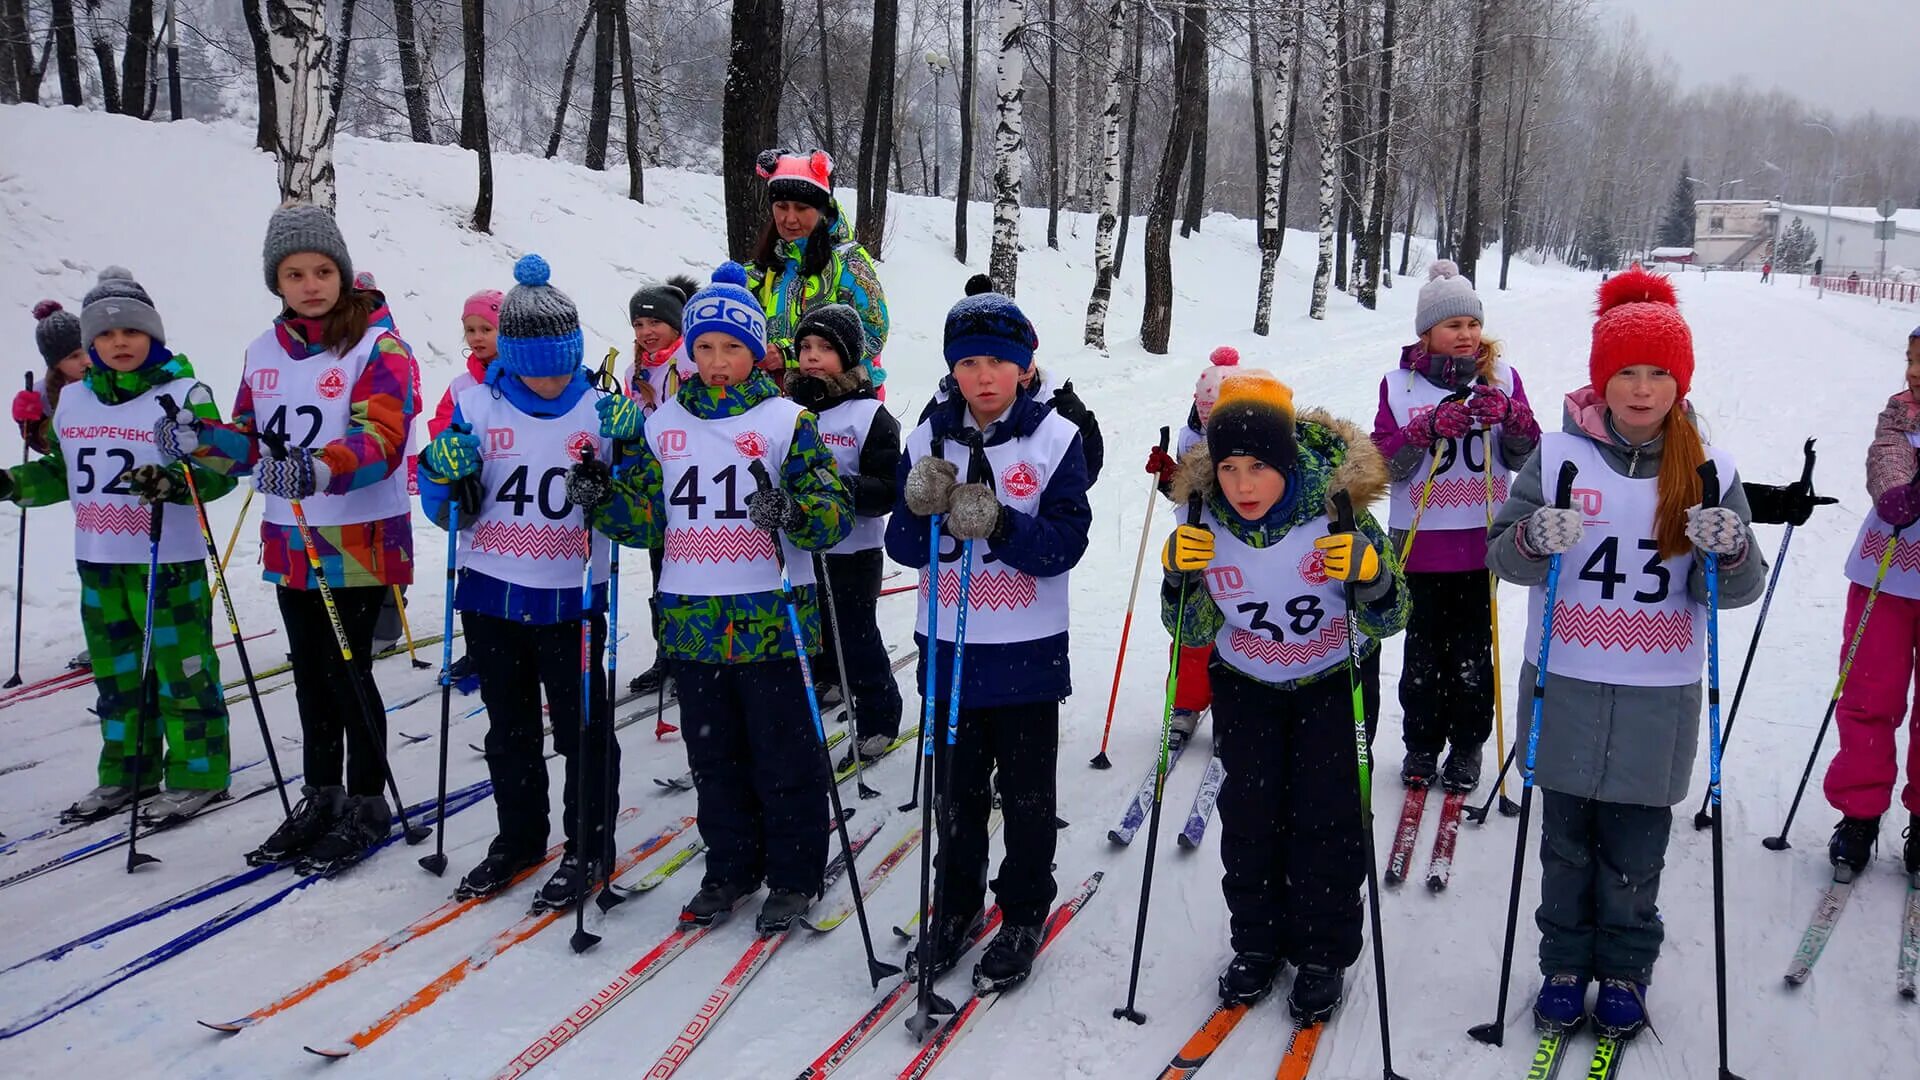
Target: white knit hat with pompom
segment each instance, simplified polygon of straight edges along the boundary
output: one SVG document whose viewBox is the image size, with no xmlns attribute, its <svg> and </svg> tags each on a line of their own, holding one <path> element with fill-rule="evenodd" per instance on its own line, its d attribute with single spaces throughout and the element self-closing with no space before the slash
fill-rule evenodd
<svg viewBox="0 0 1920 1080">
<path fill-rule="evenodd" d="M 1415 321 L 1415 335 L 1423 335 L 1435 325 L 1455 317 L 1464 316 L 1483 321 L 1483 307 L 1471 281 L 1461 276 L 1459 266 L 1453 260 L 1439 259 L 1429 265 L 1429 282 L 1419 290 Z"/>
</svg>

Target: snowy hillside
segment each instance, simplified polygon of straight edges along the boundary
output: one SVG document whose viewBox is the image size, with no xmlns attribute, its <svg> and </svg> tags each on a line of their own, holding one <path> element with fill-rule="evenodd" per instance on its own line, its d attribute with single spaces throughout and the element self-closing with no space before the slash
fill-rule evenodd
<svg viewBox="0 0 1920 1080">
<path fill-rule="evenodd" d="M 1400 279 L 1373 314 L 1335 293 L 1326 322 L 1305 319 L 1313 238 L 1290 234 L 1282 261 L 1272 337 L 1248 332 L 1258 259 L 1250 224 L 1218 216 L 1174 248 L 1179 289 L 1170 357 L 1139 350 L 1139 223 L 1110 319 L 1111 355 L 1078 348 L 1092 266 L 1092 221 L 1069 216 L 1058 253 L 1044 249 L 1044 213 L 1028 215 L 1019 298 L 1041 334 L 1040 364 L 1073 379 L 1107 433 L 1110 465 L 1094 491 L 1094 540 L 1074 579 L 1074 695 L 1062 712 L 1059 878 L 1063 894 L 1098 869 L 1105 884 L 1034 972 L 942 1066 L 947 1077 L 1140 1077 L 1158 1069 L 1212 1006 L 1214 977 L 1228 957 L 1215 837 L 1195 853 L 1161 845 L 1140 999 L 1150 1024 L 1120 1023 L 1145 843 L 1118 851 L 1105 839 L 1157 740 L 1164 645 L 1148 571 L 1106 772 L 1092 770 L 1148 487 L 1139 465 L 1160 426 L 1180 423 L 1207 350 L 1225 343 L 1294 384 L 1298 400 L 1371 424 L 1380 376 L 1409 339 L 1415 281 Z M 1779 978 L 1827 874 L 1823 846 L 1833 816 L 1812 790 L 1786 854 L 1759 846 L 1778 826 L 1830 691 L 1841 634 L 1843 554 L 1866 507 L 1859 467 L 1881 401 L 1900 386 L 1903 341 L 1920 313 L 1730 273 L 1677 281 L 1699 354 L 1694 401 L 1747 478 L 1783 482 L 1798 474 L 1802 440 L 1819 437 L 1821 488 L 1842 500 L 1797 532 L 1726 765 L 1734 1067 L 1748 1078 L 1831 1075 L 1836 1053 L 1860 1076 L 1912 1076 L 1914 1011 L 1892 991 L 1901 896 L 1896 819 L 1810 985 L 1789 993 Z M 275 314 L 259 265 L 261 231 L 274 202 L 271 164 L 241 125 L 151 124 L 65 109 L 0 108 L 0 320 L 15 372 L 38 369 L 27 308 L 48 295 L 75 308 L 100 266 L 128 265 L 152 293 L 173 345 L 229 404 L 245 345 Z M 492 808 L 486 803 L 448 821 L 449 877 L 423 875 L 410 848 L 386 852 L 9 1041 L 8 1073 L 26 1076 L 300 1076 L 323 1068 L 300 1047 L 340 1043 L 521 916 L 521 892 L 485 906 L 278 1017 L 229 1039 L 193 1023 L 245 1015 L 437 906 L 492 836 Z M 581 308 L 590 356 L 631 345 L 624 303 L 641 279 L 707 271 L 719 257 L 723 218 L 718 178 L 656 170 L 644 208 L 621 199 L 625 179 L 539 159 L 496 156 L 495 236 L 462 229 L 473 190 L 471 157 L 453 148 L 340 140 L 341 219 L 357 269 L 374 271 L 421 362 L 430 400 L 460 366 L 459 301 L 476 287 L 507 285 L 514 256 L 537 250 Z M 1397 1069 L 1412 1078 L 1520 1076 L 1529 1058 L 1535 861 L 1530 854 L 1506 1048 L 1484 1048 L 1464 1034 L 1492 1014 L 1514 826 L 1464 830 L 1450 891 L 1404 886 L 1383 903 Z M 697 871 L 591 921 L 606 940 L 576 957 L 557 928 L 514 948 L 337 1070 L 358 1077 L 487 1077 L 668 932 Z M 280 816 L 269 794 L 142 845 L 165 861 L 129 877 L 119 852 L 0 889 L 0 966 L 15 962 L 231 871 Z M 790 941 L 678 1074 L 690 1078 L 792 1077 L 872 1002 L 853 924 L 824 939 Z M 1693 803 L 1680 807 L 1661 899 L 1669 938 L 1648 1000 L 1664 1043 L 1645 1036 L 1629 1051 L 1628 1075 L 1694 1079 L 1715 1071 L 1708 839 L 1688 825 Z M 895 195 L 884 281 L 893 313 L 888 406 L 910 420 L 940 375 L 940 318 L 987 255 L 988 207 L 973 208 L 974 267 L 951 260 L 951 203 Z M 0 710 L 0 833 L 32 834 L 92 783 L 97 739 L 85 689 Z M 1544 423 L 1557 416 L 1557 396 L 1584 383 L 1595 276 L 1514 263 L 1515 292 L 1484 291 L 1488 329 L 1522 373 Z M 560 1051 L 542 1069 L 555 1077 L 636 1073 L 666 1047 L 753 935 L 736 919 Z M 47 962 L 0 973 L 0 1031 L 234 905 L 270 896 L 287 883 L 273 877 Z M 36 510 L 28 524 L 26 679 L 50 676 L 80 644 L 67 512 Z M 655 743 L 643 723 L 622 731 L 630 846 L 694 808 L 650 782 L 686 768 L 677 742 Z M 1348 1006 L 1324 1039 L 1315 1077 L 1377 1077 L 1380 1055 L 1370 954 L 1348 976 Z M 1269 1076 L 1289 1029 L 1278 999 L 1256 1009 L 1203 1076 Z M 1376 836 L 1384 852 L 1399 802 L 1398 642 L 1385 649 Z M 231 575 L 249 634 L 279 628 L 248 524 Z M 420 525 L 412 629 L 435 634 L 441 621 L 440 532 Z M 450 787 L 484 779 L 477 697 L 456 702 Z M 647 663 L 644 562 L 628 559 L 622 671 Z M 906 923 L 916 904 L 917 853 L 869 901 L 877 930 Z M 437 745 L 394 741 L 393 766 L 409 802 L 432 795 Z M 892 1076 L 911 1056 L 907 1036 L 894 1023 L 837 1076 Z M 1505 701 L 1514 711 L 1526 596 L 1502 589 Z M 0 854 L 0 880 L 113 830 L 95 826 Z M 861 821 L 907 798 L 913 761 L 900 752 L 871 774 L 887 798 L 860 804 Z M 1166 789 L 1171 833 L 1198 785 L 1208 728 Z M 1758 607 L 1724 617 L 1723 680 L 1730 694 Z M 376 669 L 389 703 L 430 690 L 434 675 L 391 659 Z M 234 761 L 262 756 L 250 708 L 235 704 Z M 432 733 L 438 715 L 432 697 L 391 717 L 394 732 Z M 887 637 L 910 648 L 910 599 L 881 600 Z M 277 735 L 298 735 L 291 693 L 263 698 Z M 237 494 L 211 508 L 223 540 L 240 506 Z M 279 660 L 279 634 L 252 643 L 256 667 Z M 0 554 L 13 552 L 19 518 L 0 513 Z M 896 813 L 876 844 L 889 848 L 909 824 Z M 258 786 L 264 765 L 235 777 L 236 794 Z M 7 424 L 0 461 L 18 452 Z"/>
</svg>

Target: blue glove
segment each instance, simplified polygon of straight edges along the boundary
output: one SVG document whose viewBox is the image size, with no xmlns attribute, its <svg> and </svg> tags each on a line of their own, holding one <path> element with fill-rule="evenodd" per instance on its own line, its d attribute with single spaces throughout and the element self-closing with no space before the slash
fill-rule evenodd
<svg viewBox="0 0 1920 1080">
<path fill-rule="evenodd" d="M 481 464 L 481 447 L 478 438 L 469 431 L 456 427 L 449 427 L 431 441 L 422 455 L 423 462 L 436 478 L 450 483 L 477 472 Z"/>
<path fill-rule="evenodd" d="M 199 446 L 200 422 L 190 410 L 183 408 L 174 413 L 162 415 L 154 427 L 155 444 L 160 453 L 170 460 L 183 460 L 192 454 Z"/>
<path fill-rule="evenodd" d="M 600 420 L 600 436 L 614 440 L 631 442 L 640 438 L 645 419 L 642 404 L 638 401 L 620 394 L 609 394 L 600 398 L 595 407 Z"/>
<path fill-rule="evenodd" d="M 312 451 L 297 447 L 289 447 L 284 458 L 265 456 L 252 469 L 256 489 L 263 494 L 290 500 L 303 499 L 311 496 L 326 486 L 332 476 L 323 459 Z"/>
</svg>

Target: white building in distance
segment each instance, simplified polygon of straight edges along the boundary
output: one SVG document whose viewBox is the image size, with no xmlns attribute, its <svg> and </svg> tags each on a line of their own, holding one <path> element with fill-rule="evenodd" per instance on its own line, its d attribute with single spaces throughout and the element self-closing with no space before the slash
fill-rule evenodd
<svg viewBox="0 0 1920 1080">
<path fill-rule="evenodd" d="M 1815 256 L 1823 259 L 1823 272 L 1834 276 L 1857 272 L 1863 277 L 1873 277 L 1881 271 L 1881 241 L 1875 234 L 1880 217 L 1875 207 L 1833 207 L 1829 231 L 1828 207 L 1787 204 L 1766 200 L 1703 200 L 1696 202 L 1695 264 L 1740 269 L 1756 269 L 1770 258 L 1776 242 L 1797 217 L 1815 235 Z M 1920 269 L 1920 209 L 1896 210 L 1894 236 L 1885 242 L 1885 267 L 1890 271 L 1896 268 Z"/>
</svg>

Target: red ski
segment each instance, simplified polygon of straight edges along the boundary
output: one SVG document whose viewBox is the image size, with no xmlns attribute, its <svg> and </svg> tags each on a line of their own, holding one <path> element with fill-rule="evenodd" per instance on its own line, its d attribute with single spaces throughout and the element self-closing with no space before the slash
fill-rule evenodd
<svg viewBox="0 0 1920 1080">
<path fill-rule="evenodd" d="M 1444 891 L 1449 883 L 1455 849 L 1467 793 L 1461 792 L 1449 792 L 1445 795 L 1427 872 L 1427 887 L 1434 892 Z"/>
<path fill-rule="evenodd" d="M 1408 787 L 1384 875 L 1386 885 L 1397 885 L 1407 878 L 1424 811 L 1428 789 L 1424 787 Z"/>
</svg>

